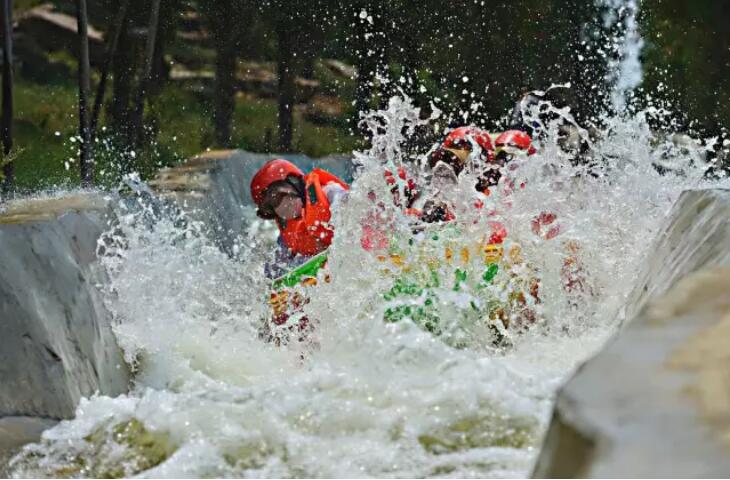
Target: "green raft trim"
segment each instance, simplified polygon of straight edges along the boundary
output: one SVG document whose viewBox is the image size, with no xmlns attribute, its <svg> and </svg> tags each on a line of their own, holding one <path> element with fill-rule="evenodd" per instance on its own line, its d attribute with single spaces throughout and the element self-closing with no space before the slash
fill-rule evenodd
<svg viewBox="0 0 730 480">
<path fill-rule="evenodd" d="M 281 276 L 273 280 L 272 285 L 272 289 L 290 288 L 300 284 L 304 279 L 311 278 L 316 278 L 319 271 L 326 263 L 328 259 L 328 252 L 324 251 L 316 255 L 301 265 Z"/>
</svg>

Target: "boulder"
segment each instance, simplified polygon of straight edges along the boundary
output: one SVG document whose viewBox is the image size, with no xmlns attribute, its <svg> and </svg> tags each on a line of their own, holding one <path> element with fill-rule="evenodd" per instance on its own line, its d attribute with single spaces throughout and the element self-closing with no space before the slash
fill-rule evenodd
<svg viewBox="0 0 730 480">
<path fill-rule="evenodd" d="M 726 477 L 730 471 L 730 342 L 730 204 L 730 190 L 686 191 L 674 207 L 666 225 L 654 244 L 645 269 L 627 305 L 626 318 L 631 320 L 596 356 L 586 362 L 559 392 L 551 422 L 533 476 L 553 478 L 582 477 Z"/>
<path fill-rule="evenodd" d="M 249 61 L 239 62 L 236 74 L 237 84 L 238 90 L 263 98 L 276 98 L 278 94 L 278 78 L 275 66 L 270 63 L 261 63 Z M 308 79 L 297 76 L 294 80 L 295 88 L 295 102 L 300 103 L 305 103 L 319 90 L 320 84 L 317 80 Z"/>
<path fill-rule="evenodd" d="M 326 59 L 322 61 L 324 66 L 328 68 L 331 72 L 335 74 L 344 80 L 354 80 L 357 76 L 357 70 L 354 66 L 350 65 L 338 60 L 334 59 Z"/>
<path fill-rule="evenodd" d="M 110 314 L 105 307 L 96 285 L 104 281 L 104 273 L 96 261 L 97 239 L 107 229 L 111 213 L 107 204 L 100 196 L 92 194 L 77 194 L 54 198 L 23 200 L 11 203 L 0 215 L 0 360 L 0 416 L 29 416 L 61 419 L 72 417 L 79 399 L 97 392 L 112 396 L 127 392 L 129 373 L 112 331 Z"/>
</svg>

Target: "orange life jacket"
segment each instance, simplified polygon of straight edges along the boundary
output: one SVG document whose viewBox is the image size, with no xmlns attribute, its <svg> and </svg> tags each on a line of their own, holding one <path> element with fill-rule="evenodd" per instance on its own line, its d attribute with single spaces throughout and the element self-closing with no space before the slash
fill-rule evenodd
<svg viewBox="0 0 730 480">
<path fill-rule="evenodd" d="M 323 187 L 333 182 L 342 186 L 345 190 L 349 189 L 348 185 L 332 174 L 320 169 L 315 169 L 304 177 L 305 187 L 305 203 L 301 217 L 285 222 L 281 221 L 277 222 L 283 242 L 292 253 L 307 256 L 315 255 L 327 249 L 332 241 L 334 230 L 329 224 L 331 217 L 330 204 Z"/>
</svg>

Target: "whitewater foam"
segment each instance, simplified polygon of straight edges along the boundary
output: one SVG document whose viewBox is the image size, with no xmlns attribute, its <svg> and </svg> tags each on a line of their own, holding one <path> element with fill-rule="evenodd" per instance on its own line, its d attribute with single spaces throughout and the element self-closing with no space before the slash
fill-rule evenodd
<svg viewBox="0 0 730 480">
<path fill-rule="evenodd" d="M 383 292 L 389 285 L 375 256 L 359 248 L 361 221 L 372 208 L 369 191 L 384 199 L 391 194 L 382 179 L 383 169 L 404 166 L 424 186 L 428 179 L 422 159 L 413 162 L 401 154 L 400 144 L 420 121 L 418 111 L 405 99 L 393 99 L 388 109 L 368 119 L 378 130 L 372 150 L 355 155 L 363 166 L 348 198 L 335 212 L 336 235 L 328 267 L 333 282 L 320 286 L 304 311 L 318 322 L 312 343 L 294 343 L 278 348 L 259 339 L 260 320 L 268 315 L 268 286 L 261 272 L 276 235 L 252 216 L 237 261 L 223 254 L 180 211 L 154 208 L 148 194 L 117 204 L 119 222 L 100 242 L 99 255 L 111 278 L 104 294 L 116 320 L 115 333 L 137 375 L 131 393 L 117 398 L 95 397 L 82 401 L 75 417 L 44 433 L 41 443 L 28 446 L 10 462 L 14 476 L 92 476 L 411 477 L 510 477 L 526 475 L 534 460 L 557 387 L 579 362 L 599 348 L 621 320 L 621 309 L 661 221 L 683 189 L 708 187 L 700 152 L 663 148 L 670 140 L 652 133 L 643 114 L 611 119 L 603 137 L 592 142 L 589 162 L 579 162 L 558 147 L 557 128 L 547 128 L 536 156 L 521 160 L 507 174 L 526 188 L 496 193 L 488 200 L 501 208 L 499 216 L 541 280 L 540 325 L 513 339 L 509 349 L 495 349 L 487 337 L 482 344 L 456 349 L 410 322 L 383 323 Z M 577 244 L 593 293 L 570 300 L 560 274 L 569 240 Z M 476 218 L 464 237 L 478 242 L 487 227 L 477 214 L 468 217 L 475 194 L 467 173 L 454 197 L 467 218 Z M 556 214 L 562 233 L 549 241 L 533 233 L 532 220 L 545 210 Z M 409 224 L 399 209 L 387 207 L 397 230 L 408 232 Z M 678 167 L 662 175 L 654 164 L 660 162 Z"/>
</svg>

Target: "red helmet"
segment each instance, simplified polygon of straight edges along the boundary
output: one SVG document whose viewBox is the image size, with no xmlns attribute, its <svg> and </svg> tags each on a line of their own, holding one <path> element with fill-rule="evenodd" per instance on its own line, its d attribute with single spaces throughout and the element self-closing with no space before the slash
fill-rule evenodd
<svg viewBox="0 0 730 480">
<path fill-rule="evenodd" d="M 499 135 L 495 142 L 496 149 L 502 149 L 506 148 L 517 149 L 522 151 L 526 151 L 528 155 L 532 155 L 536 153 L 536 149 L 532 145 L 532 138 L 526 133 L 519 130 L 508 130 Z"/>
<path fill-rule="evenodd" d="M 493 151 L 493 146 L 492 141 L 488 133 L 480 129 L 473 127 L 459 127 L 450 132 L 442 144 L 442 148 L 457 150 L 466 150 L 471 151 L 473 145 L 469 139 L 470 136 L 486 153 Z"/>
<path fill-rule="evenodd" d="M 460 127 L 453 130 L 449 133 L 440 147 L 433 151 L 429 157 L 429 164 L 432 169 L 440 161 L 452 166 L 456 174 L 459 175 L 466 165 L 470 154 L 473 148 L 472 140 L 477 143 L 482 150 L 482 155 L 487 161 L 491 161 L 493 157 L 493 147 L 491 139 L 488 133 L 480 129 L 473 127 Z"/>
<path fill-rule="evenodd" d="M 264 198 L 264 194 L 267 188 L 276 182 L 285 180 L 290 176 L 294 176 L 298 178 L 303 178 L 304 174 L 301 170 L 289 161 L 281 159 L 276 159 L 268 162 L 256 173 L 251 182 L 250 188 L 252 197 L 256 205 L 260 206 Z"/>
</svg>

